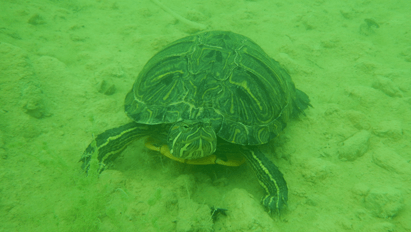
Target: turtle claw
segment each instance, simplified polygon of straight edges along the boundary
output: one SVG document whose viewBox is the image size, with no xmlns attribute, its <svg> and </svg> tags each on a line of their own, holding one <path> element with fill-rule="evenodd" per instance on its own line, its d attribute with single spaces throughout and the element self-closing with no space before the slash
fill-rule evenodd
<svg viewBox="0 0 411 232">
<path fill-rule="evenodd" d="M 287 201 L 285 197 L 280 194 L 280 197 L 272 195 L 268 195 L 262 198 L 261 202 L 262 204 L 267 210 L 270 214 L 272 213 L 276 213 L 279 215 L 282 210 L 287 207 Z"/>
</svg>

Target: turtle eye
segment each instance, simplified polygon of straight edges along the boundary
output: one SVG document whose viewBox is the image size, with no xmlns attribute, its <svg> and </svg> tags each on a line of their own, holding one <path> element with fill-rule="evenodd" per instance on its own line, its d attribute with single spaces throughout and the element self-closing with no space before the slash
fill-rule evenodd
<svg viewBox="0 0 411 232">
<path fill-rule="evenodd" d="M 188 128 L 189 130 L 189 125 L 188 124 L 184 124 L 182 125 L 183 129 L 187 130 Z"/>
</svg>

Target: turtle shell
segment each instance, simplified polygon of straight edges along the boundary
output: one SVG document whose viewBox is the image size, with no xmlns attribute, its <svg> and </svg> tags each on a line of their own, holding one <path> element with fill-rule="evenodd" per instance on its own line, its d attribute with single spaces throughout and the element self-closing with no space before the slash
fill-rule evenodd
<svg viewBox="0 0 411 232">
<path fill-rule="evenodd" d="M 289 75 L 276 61 L 272 59 L 255 43 L 246 37 L 235 33 L 224 31 L 210 31 L 182 38 L 168 45 L 150 59 L 139 74 L 132 88 L 125 100 L 125 110 L 129 117 L 139 123 L 150 125 L 172 123 L 184 120 L 198 120 L 212 123 L 216 133 L 220 138 L 232 143 L 244 145 L 257 145 L 266 143 L 280 133 L 284 129 L 285 124 L 296 111 L 301 111 L 298 106 L 297 92 Z"/>
</svg>

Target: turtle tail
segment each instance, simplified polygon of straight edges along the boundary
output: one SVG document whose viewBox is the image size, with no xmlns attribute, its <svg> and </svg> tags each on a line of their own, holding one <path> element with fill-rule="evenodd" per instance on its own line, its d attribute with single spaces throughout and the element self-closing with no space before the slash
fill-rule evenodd
<svg viewBox="0 0 411 232">
<path fill-rule="evenodd" d="M 312 107 L 311 103 L 310 105 L 310 100 L 308 96 L 305 93 L 298 89 L 296 89 L 296 98 L 294 102 L 293 118 L 294 117 L 296 117 L 301 114 L 304 115 L 305 115 L 304 110 L 308 108 L 308 106 Z"/>
</svg>

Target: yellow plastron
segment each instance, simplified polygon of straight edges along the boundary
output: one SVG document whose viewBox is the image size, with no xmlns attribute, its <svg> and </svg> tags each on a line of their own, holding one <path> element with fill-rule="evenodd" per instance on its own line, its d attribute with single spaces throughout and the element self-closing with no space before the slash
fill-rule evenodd
<svg viewBox="0 0 411 232">
<path fill-rule="evenodd" d="M 154 139 L 150 137 L 146 140 L 145 145 L 148 149 L 160 152 L 160 153 L 169 158 L 176 161 L 183 163 L 197 165 L 201 165 L 216 164 L 228 166 L 239 166 L 245 162 L 245 158 L 240 154 L 230 154 L 227 161 L 222 160 L 215 155 L 214 154 L 206 157 L 191 160 L 179 158 L 172 155 L 169 149 L 168 145 L 157 143 L 159 142 Z"/>
</svg>

